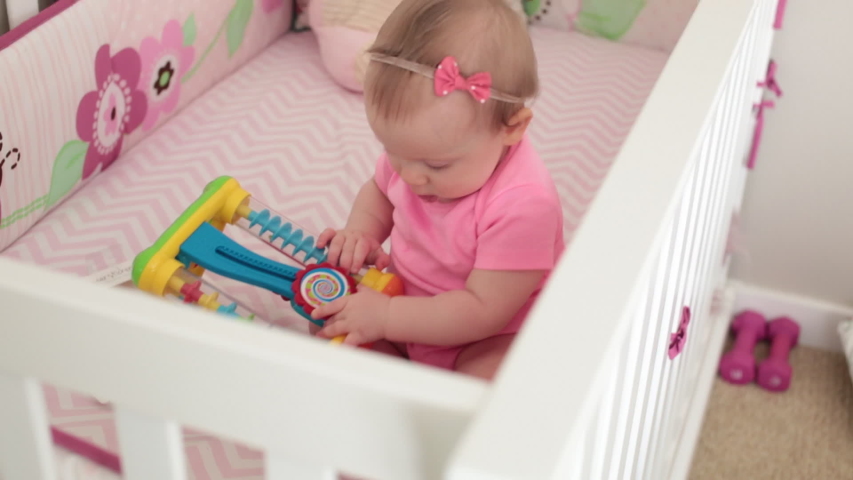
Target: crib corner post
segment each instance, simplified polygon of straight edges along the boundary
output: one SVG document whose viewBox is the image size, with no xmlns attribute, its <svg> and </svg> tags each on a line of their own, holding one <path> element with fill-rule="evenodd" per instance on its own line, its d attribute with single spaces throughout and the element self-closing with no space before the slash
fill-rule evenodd
<svg viewBox="0 0 853 480">
<path fill-rule="evenodd" d="M 0 427 L 0 478 L 15 479 L 52 480 L 56 478 L 55 462 L 52 453 L 49 426 L 47 418 L 46 406 L 40 382 L 36 379 L 21 377 L 0 371 Z"/>
</svg>

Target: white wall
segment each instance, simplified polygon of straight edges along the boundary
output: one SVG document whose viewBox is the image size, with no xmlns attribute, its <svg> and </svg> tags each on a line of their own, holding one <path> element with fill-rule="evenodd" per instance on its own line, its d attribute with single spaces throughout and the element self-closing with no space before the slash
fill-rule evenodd
<svg viewBox="0 0 853 480">
<path fill-rule="evenodd" d="M 749 253 L 735 262 L 733 274 L 736 278 L 765 287 L 853 306 L 853 41 L 848 33 L 853 26 L 853 0 L 789 0 L 783 28 L 776 33 L 773 56 L 779 67 L 777 78 L 784 92 L 775 109 L 766 112 L 764 136 L 756 168 L 748 180 L 742 213 L 742 230 Z"/>
</svg>

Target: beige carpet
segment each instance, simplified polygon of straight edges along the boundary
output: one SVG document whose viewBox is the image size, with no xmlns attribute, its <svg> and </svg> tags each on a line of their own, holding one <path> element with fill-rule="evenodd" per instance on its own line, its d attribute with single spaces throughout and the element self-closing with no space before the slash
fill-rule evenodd
<svg viewBox="0 0 853 480">
<path fill-rule="evenodd" d="M 767 392 L 754 385 L 734 386 L 716 378 L 692 467 L 690 480 L 742 479 L 817 480 L 853 479 L 853 386 L 844 357 L 839 354 L 798 346 L 790 354 L 794 372 L 791 387 L 787 392 L 778 394 Z M 767 347 L 759 347 L 759 359 L 766 355 Z"/>
</svg>

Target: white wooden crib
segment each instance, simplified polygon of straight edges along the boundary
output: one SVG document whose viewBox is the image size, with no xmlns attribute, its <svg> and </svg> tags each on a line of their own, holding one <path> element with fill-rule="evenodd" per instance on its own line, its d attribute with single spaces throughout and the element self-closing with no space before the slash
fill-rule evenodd
<svg viewBox="0 0 853 480">
<path fill-rule="evenodd" d="M 56 479 L 40 382 L 45 381 L 110 400 L 115 406 L 124 478 L 131 480 L 170 480 L 187 478 L 178 426 L 189 425 L 264 449 L 267 479 L 326 479 L 340 472 L 376 479 L 679 479 L 686 478 L 730 314 L 732 293 L 727 281 L 726 245 L 731 216 L 738 209 L 748 171 L 745 165 L 755 119 L 753 108 L 765 92 L 759 85 L 769 64 L 776 0 L 702 0 L 565 255 L 493 384 L 388 359 L 368 352 L 338 348 L 300 334 L 228 322 L 212 322 L 207 313 L 126 290 L 101 288 L 57 273 L 0 258 L 0 470 L 3 480 Z M 683 351 L 670 359 L 670 339 L 682 323 L 685 306 L 690 312 Z M 6 8 L 30 2 L 35 0 L 6 0 Z"/>
</svg>

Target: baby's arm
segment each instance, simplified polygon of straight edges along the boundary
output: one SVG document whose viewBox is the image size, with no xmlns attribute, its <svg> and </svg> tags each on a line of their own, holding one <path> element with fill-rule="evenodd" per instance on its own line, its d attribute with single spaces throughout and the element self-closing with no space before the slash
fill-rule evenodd
<svg viewBox="0 0 853 480">
<path fill-rule="evenodd" d="M 388 322 L 386 326 L 386 336 L 389 341 L 411 342 L 438 345 L 456 345 L 476 341 L 496 334 L 507 325 L 534 292 L 547 271 L 543 270 L 511 271 L 473 270 L 467 280 L 465 289 L 449 291 L 432 297 L 395 297 L 390 300 Z"/>
<path fill-rule="evenodd" d="M 328 229 L 319 236 L 317 244 L 320 249 L 329 246 L 328 261 L 355 272 L 359 270 L 365 262 L 374 263 L 381 270 L 388 266 L 388 256 L 381 251 L 381 245 L 389 236 L 393 223 L 392 218 L 393 206 L 377 185 L 375 179 L 371 178 L 361 188 L 355 200 L 345 228 L 339 231 Z"/>
<path fill-rule="evenodd" d="M 349 230 L 357 230 L 369 235 L 380 243 L 384 242 L 391 233 L 393 206 L 385 195 L 379 189 L 374 178 L 370 178 L 361 188 L 356 198 L 345 228 Z"/>
<path fill-rule="evenodd" d="M 562 213 L 558 196 L 533 188 L 515 190 L 514 195 L 504 195 L 492 201 L 478 223 L 476 260 L 464 287 L 429 297 L 403 296 L 391 298 L 368 290 L 340 298 L 313 311 L 315 318 L 330 318 L 320 335 L 330 337 L 346 334 L 346 342 L 355 344 L 384 339 L 394 342 L 407 342 L 437 345 L 458 345 L 480 340 L 497 334 L 515 317 L 540 284 L 545 275 L 553 269 L 555 261 L 562 249 Z"/>
<path fill-rule="evenodd" d="M 450 291 L 431 297 L 395 297 L 390 300 L 386 335 L 389 340 L 439 345 L 457 345 L 480 340 L 498 334 L 517 314 L 554 266 L 559 248 L 562 225 L 562 211 L 556 192 L 538 185 L 523 184 L 490 199 L 477 223 L 477 244 L 474 268 L 467 278 L 464 288 Z"/>
</svg>

